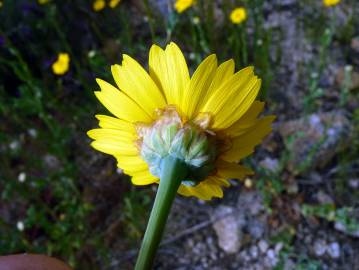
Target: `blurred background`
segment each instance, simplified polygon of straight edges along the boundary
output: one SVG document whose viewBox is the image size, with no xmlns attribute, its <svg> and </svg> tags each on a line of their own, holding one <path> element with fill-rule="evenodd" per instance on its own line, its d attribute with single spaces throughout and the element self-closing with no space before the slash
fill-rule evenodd
<svg viewBox="0 0 359 270">
<path fill-rule="evenodd" d="M 359 269 L 359 96 L 359 2 L 355 0 L 214 0 L 180 1 L 162 0 L 62 0 L 1 0 L 0 8 L 0 255 L 23 252 L 42 253 L 61 258 L 76 269 L 132 269 L 155 194 L 155 187 L 133 187 L 128 176 L 117 169 L 115 160 L 90 148 L 86 131 L 97 126 L 94 114 L 107 112 L 95 99 L 92 91 L 97 90 L 96 77 L 112 81 L 109 65 L 121 62 L 122 53 L 129 54 L 147 67 L 148 50 L 153 43 L 163 46 L 173 39 L 183 50 L 191 71 L 210 53 L 216 53 L 220 61 L 234 57 L 238 69 L 252 64 L 263 81 L 259 99 L 266 101 L 266 113 L 277 114 L 273 132 L 257 150 L 254 156 L 244 161 L 257 172 L 251 179 L 233 180 L 223 199 L 206 202 L 177 196 L 157 258 L 155 269 L 214 269 Z"/>
</svg>

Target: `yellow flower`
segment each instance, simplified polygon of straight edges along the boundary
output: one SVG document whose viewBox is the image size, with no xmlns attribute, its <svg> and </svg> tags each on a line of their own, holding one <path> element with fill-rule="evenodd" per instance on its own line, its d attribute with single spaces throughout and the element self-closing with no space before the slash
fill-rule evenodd
<svg viewBox="0 0 359 270">
<path fill-rule="evenodd" d="M 3 1 L 0 0 L 0 9 L 3 5 Z"/>
<path fill-rule="evenodd" d="M 103 10 L 105 8 L 106 4 L 105 0 L 95 0 L 93 3 L 93 10 L 97 12 Z"/>
<path fill-rule="evenodd" d="M 241 7 L 233 10 L 230 15 L 230 20 L 235 24 L 239 24 L 246 20 L 247 16 L 246 9 Z"/>
<path fill-rule="evenodd" d="M 49 3 L 50 0 L 38 0 L 38 2 L 41 6 L 42 5 Z"/>
<path fill-rule="evenodd" d="M 136 60 L 125 54 L 121 65 L 113 65 L 111 69 L 116 87 L 100 79 L 96 79 L 101 91 L 96 91 L 95 95 L 100 101 L 114 116 L 96 115 L 100 128 L 88 131 L 88 136 L 95 140 L 91 144 L 95 149 L 113 156 L 117 159 L 118 167 L 132 177 L 132 183 L 136 185 L 146 185 L 159 182 L 160 159 L 170 155 L 181 160 L 193 170 L 181 184 L 177 192 L 185 196 L 195 196 L 204 200 L 223 196 L 222 187 L 231 186 L 227 179 L 241 179 L 254 173 L 249 169 L 237 163 L 252 153 L 254 149 L 271 130 L 271 126 L 274 116 L 258 117 L 264 106 L 263 102 L 255 101 L 261 85 L 261 80 L 254 74 L 253 67 L 248 67 L 234 73 L 235 64 L 232 59 L 218 65 L 216 55 L 212 54 L 203 61 L 191 76 L 185 59 L 179 47 L 173 41 L 164 50 L 156 45 L 152 46 L 149 53 L 149 74 Z"/>
<path fill-rule="evenodd" d="M 120 0 L 110 0 L 110 2 L 108 4 L 110 8 L 114 8 L 122 1 Z"/>
<path fill-rule="evenodd" d="M 341 0 L 323 0 L 324 7 L 325 6 L 327 7 L 334 6 L 340 3 Z"/>
<path fill-rule="evenodd" d="M 195 1 L 193 0 L 176 0 L 175 4 L 175 8 L 178 13 L 181 13 L 192 6 L 193 5 Z"/>
<path fill-rule="evenodd" d="M 52 64 L 52 69 L 54 74 L 58 75 L 62 75 L 66 73 L 69 69 L 70 58 L 69 54 L 65 53 L 60 53 L 58 56 L 57 60 Z"/>
</svg>

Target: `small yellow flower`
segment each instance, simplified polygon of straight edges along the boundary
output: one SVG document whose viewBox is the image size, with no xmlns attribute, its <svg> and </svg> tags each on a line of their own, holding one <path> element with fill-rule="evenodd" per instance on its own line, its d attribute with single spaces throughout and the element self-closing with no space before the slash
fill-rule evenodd
<svg viewBox="0 0 359 270">
<path fill-rule="evenodd" d="M 105 8 L 106 4 L 105 0 L 95 0 L 93 3 L 93 7 L 92 5 L 93 10 L 97 12 L 103 10 Z"/>
<path fill-rule="evenodd" d="M 195 1 L 193 0 L 176 0 L 175 4 L 175 8 L 178 13 L 181 13 L 192 6 L 193 5 Z"/>
<path fill-rule="evenodd" d="M 246 20 L 247 16 L 246 9 L 241 7 L 240 7 L 233 10 L 230 15 L 230 20 L 235 24 L 239 24 Z"/>
<path fill-rule="evenodd" d="M 323 2 L 324 6 L 329 7 L 334 6 L 340 3 L 342 1 L 340 0 L 323 0 Z"/>
<path fill-rule="evenodd" d="M 3 5 L 3 1 L 0 0 L 0 9 Z"/>
<path fill-rule="evenodd" d="M 136 185 L 146 185 L 158 183 L 162 165 L 161 161 L 168 156 L 181 160 L 189 169 L 178 190 L 182 196 L 195 196 L 203 200 L 224 196 L 221 188 L 230 186 L 229 179 L 243 179 L 254 172 L 250 169 L 238 164 L 239 161 L 253 153 L 254 149 L 271 130 L 271 126 L 274 116 L 258 117 L 264 107 L 264 103 L 256 100 L 262 81 L 254 74 L 253 67 L 247 67 L 235 73 L 235 64 L 232 59 L 218 65 L 216 54 L 212 54 L 202 62 L 191 77 L 184 55 L 176 44 L 172 42 L 164 50 L 156 45 L 152 46 L 149 53 L 149 74 L 136 60 L 125 54 L 121 65 L 112 65 L 111 70 L 116 86 L 97 78 L 101 90 L 95 92 L 96 97 L 115 116 L 97 115 L 100 128 L 89 130 L 88 135 L 94 140 L 91 144 L 96 150 L 112 155 L 117 159 L 118 167 L 132 177 L 132 183 Z"/>
<path fill-rule="evenodd" d="M 38 2 L 41 6 L 42 5 L 46 4 L 50 2 L 50 0 L 38 0 Z"/>
<path fill-rule="evenodd" d="M 52 69 L 54 74 L 58 75 L 62 75 L 66 73 L 69 70 L 70 58 L 69 54 L 65 53 L 60 53 L 58 56 L 57 60 L 52 64 Z"/>
<path fill-rule="evenodd" d="M 120 0 L 110 0 L 110 3 L 109 1 L 108 5 L 110 8 L 114 8 L 122 1 Z"/>
</svg>

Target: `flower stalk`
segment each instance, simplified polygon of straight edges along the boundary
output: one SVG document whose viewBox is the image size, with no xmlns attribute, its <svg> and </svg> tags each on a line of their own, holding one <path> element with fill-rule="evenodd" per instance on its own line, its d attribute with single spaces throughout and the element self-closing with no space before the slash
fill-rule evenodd
<svg viewBox="0 0 359 270">
<path fill-rule="evenodd" d="M 185 179 L 187 172 L 187 165 L 180 160 L 169 155 L 161 160 L 161 172 L 159 186 L 146 230 L 136 264 L 135 270 L 147 270 L 151 269 L 159 244 L 161 240 L 166 223 L 172 204 L 182 180 Z"/>
</svg>

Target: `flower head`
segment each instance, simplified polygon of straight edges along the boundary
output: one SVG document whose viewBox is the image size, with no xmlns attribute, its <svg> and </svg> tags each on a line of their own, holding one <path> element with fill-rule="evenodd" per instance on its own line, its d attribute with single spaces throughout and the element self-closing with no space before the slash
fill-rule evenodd
<svg viewBox="0 0 359 270">
<path fill-rule="evenodd" d="M 40 5 L 44 5 L 50 2 L 50 0 L 38 0 L 38 2 Z"/>
<path fill-rule="evenodd" d="M 122 0 L 110 0 L 108 4 L 109 7 L 111 8 L 115 8 L 121 1 Z"/>
<path fill-rule="evenodd" d="M 114 156 L 117 160 L 119 169 L 132 176 L 132 183 L 136 185 L 146 185 L 159 182 L 162 159 L 169 155 L 182 161 L 188 167 L 188 173 L 177 191 L 184 196 L 194 196 L 205 200 L 223 196 L 222 188 L 230 185 L 227 179 L 241 179 L 254 173 L 249 169 L 238 164 L 240 160 L 252 153 L 254 149 L 271 130 L 272 116 L 257 118 L 264 106 L 263 102 L 255 101 L 260 88 L 261 83 L 250 66 L 234 73 L 234 61 L 230 60 L 218 65 L 216 55 L 209 55 L 190 76 L 186 61 L 181 51 L 175 43 L 170 43 L 164 50 L 156 45 L 151 46 L 149 57 L 149 74 L 137 61 L 125 54 L 121 65 L 113 65 L 111 69 L 117 87 L 99 79 L 97 81 L 101 89 L 95 93 L 100 102 L 115 116 L 97 115 L 100 128 L 88 131 L 88 135 L 93 139 L 92 145 L 95 149 Z"/>
<path fill-rule="evenodd" d="M 324 6 L 329 7 L 334 6 L 340 3 L 341 0 L 323 0 L 323 2 Z"/>
<path fill-rule="evenodd" d="M 233 10 L 230 15 L 230 20 L 235 24 L 239 24 L 246 20 L 247 16 L 247 13 L 245 8 L 240 7 Z"/>
<path fill-rule="evenodd" d="M 69 69 L 70 59 L 70 57 L 68 53 L 59 53 L 57 60 L 52 64 L 52 69 L 54 74 L 58 75 L 62 75 L 66 73 Z"/>
<path fill-rule="evenodd" d="M 174 6 L 177 12 L 180 13 L 184 12 L 185 10 L 189 8 L 193 5 L 195 1 L 193 0 L 176 0 L 175 5 L 176 6 Z"/>
<path fill-rule="evenodd" d="M 105 0 L 95 0 L 93 3 L 92 7 L 94 11 L 98 12 L 99 11 L 103 10 L 105 8 L 106 4 Z"/>
</svg>

